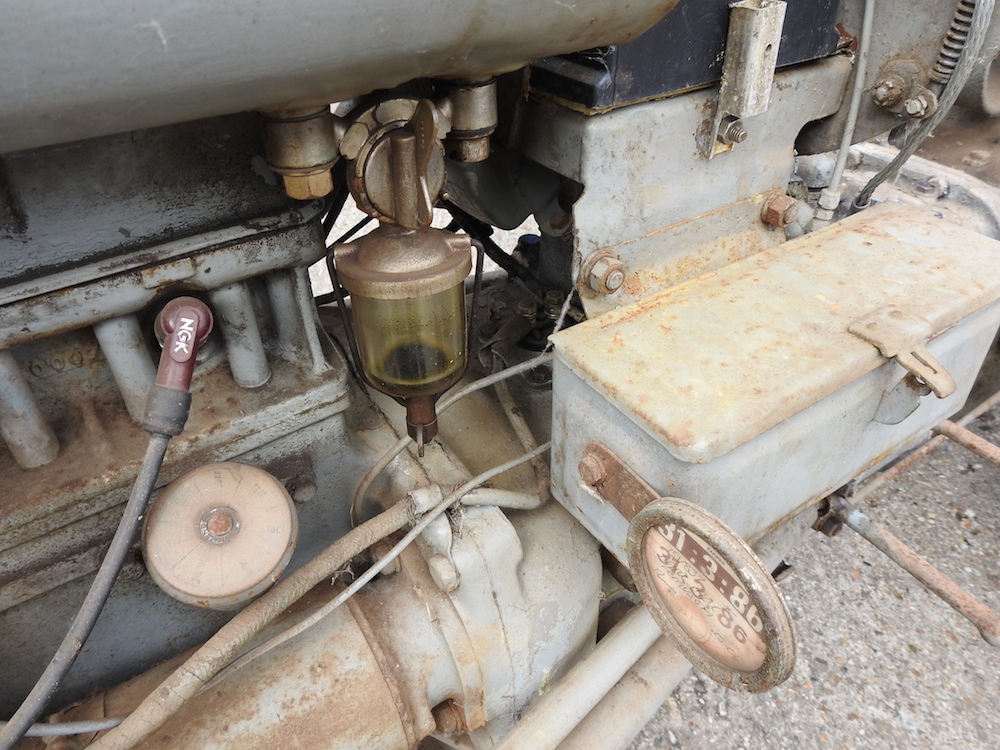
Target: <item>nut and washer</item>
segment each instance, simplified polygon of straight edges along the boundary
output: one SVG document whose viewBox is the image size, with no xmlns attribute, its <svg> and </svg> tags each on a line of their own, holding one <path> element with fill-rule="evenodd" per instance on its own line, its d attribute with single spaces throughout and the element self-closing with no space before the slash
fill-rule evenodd
<svg viewBox="0 0 1000 750">
<path fill-rule="evenodd" d="M 926 103 L 921 98 L 917 97 L 917 98 L 910 99 L 905 102 L 904 107 L 906 113 L 912 116 L 917 117 L 923 116 L 926 111 Z"/>
<path fill-rule="evenodd" d="M 933 92 L 927 89 L 923 89 L 915 97 L 909 98 L 903 103 L 903 108 L 907 114 L 916 119 L 924 119 L 934 114 L 938 107 L 938 102 L 937 98 Z"/>
<path fill-rule="evenodd" d="M 748 137 L 748 132 L 745 126 L 741 120 L 737 119 L 723 125 L 718 134 L 718 140 L 724 144 L 730 146 L 740 144 L 746 141 Z"/>
<path fill-rule="evenodd" d="M 906 84 L 900 76 L 896 75 L 889 75 L 877 82 L 872 93 L 873 100 L 879 106 L 885 108 L 890 108 L 895 106 L 902 101 Z"/>
<path fill-rule="evenodd" d="M 586 278 L 591 289 L 602 294 L 612 294 L 622 287 L 625 279 L 625 266 L 621 261 L 606 253 L 601 253 L 590 257 L 585 264 Z"/>
</svg>

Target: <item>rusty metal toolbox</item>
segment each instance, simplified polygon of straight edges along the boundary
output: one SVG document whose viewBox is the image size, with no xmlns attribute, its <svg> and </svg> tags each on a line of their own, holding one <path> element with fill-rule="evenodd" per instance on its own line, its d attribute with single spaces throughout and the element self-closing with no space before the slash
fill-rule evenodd
<svg viewBox="0 0 1000 750">
<path fill-rule="evenodd" d="M 821 230 L 588 321 L 555 335 L 552 472 L 553 495 L 623 562 L 629 520 L 652 494 L 687 499 L 716 515 L 750 542 L 916 439 L 963 406 L 1000 322 L 1000 242 L 900 205 L 880 205 Z"/>
</svg>

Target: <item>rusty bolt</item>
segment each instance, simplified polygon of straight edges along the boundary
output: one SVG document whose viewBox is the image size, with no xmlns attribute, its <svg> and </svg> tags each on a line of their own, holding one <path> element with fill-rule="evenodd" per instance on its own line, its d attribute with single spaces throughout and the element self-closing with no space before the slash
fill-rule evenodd
<svg viewBox="0 0 1000 750">
<path fill-rule="evenodd" d="M 826 536 L 831 538 L 836 536 L 843 530 L 843 521 L 832 515 L 827 515 L 822 517 L 813 525 L 813 529 L 822 533 Z"/>
<path fill-rule="evenodd" d="M 623 285 L 625 278 L 625 266 L 621 261 L 606 253 L 595 253 L 587 258 L 583 265 L 583 269 L 589 285 L 594 291 L 603 294 L 610 294 L 615 292 Z"/>
<path fill-rule="evenodd" d="M 520 316 L 531 319 L 535 319 L 537 315 L 538 307 L 537 303 L 533 300 L 529 298 L 518 301 L 517 306 L 517 314 Z"/>
<path fill-rule="evenodd" d="M 889 76 L 878 81 L 872 93 L 874 102 L 879 106 L 885 108 L 890 108 L 896 105 L 902 100 L 903 94 L 904 83 L 899 76 Z"/>
<path fill-rule="evenodd" d="M 748 133 L 742 121 L 737 119 L 730 122 L 722 127 L 719 133 L 718 138 L 723 144 L 730 145 L 740 144 L 746 141 L 748 137 Z"/>
<path fill-rule="evenodd" d="M 449 735 L 459 732 L 467 731 L 468 728 L 464 717 L 462 713 L 452 701 L 447 701 L 438 705 L 432 710 L 432 714 L 435 720 L 437 731 L 443 734 Z"/>
<path fill-rule="evenodd" d="M 199 526 L 202 536 L 208 541 L 219 544 L 226 543 L 236 536 L 240 530 L 241 523 L 236 511 L 227 506 L 220 506 L 207 511 L 200 519 Z"/>
<path fill-rule="evenodd" d="M 546 292 L 544 296 L 544 310 L 546 317 L 554 321 L 558 320 L 561 310 L 566 298 L 564 292 L 554 289 Z"/>
<path fill-rule="evenodd" d="M 592 454 L 587 454 L 581 460 L 578 465 L 578 470 L 582 480 L 587 484 L 591 486 L 597 486 L 607 479 L 607 469 L 603 462 L 599 457 Z"/>
<path fill-rule="evenodd" d="M 761 213 L 761 218 L 764 223 L 776 227 L 783 227 L 794 221 L 798 203 L 794 198 L 785 194 L 775 194 L 764 203 Z"/>
<path fill-rule="evenodd" d="M 217 512 L 210 515 L 206 525 L 209 533 L 215 536 L 222 536 L 229 533 L 232 529 L 233 525 L 233 520 L 232 516 L 221 512 Z"/>
</svg>

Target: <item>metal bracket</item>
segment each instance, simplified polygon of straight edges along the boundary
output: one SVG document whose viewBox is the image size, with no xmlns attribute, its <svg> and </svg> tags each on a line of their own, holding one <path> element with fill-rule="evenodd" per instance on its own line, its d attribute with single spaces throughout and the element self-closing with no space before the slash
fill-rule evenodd
<svg viewBox="0 0 1000 750">
<path fill-rule="evenodd" d="M 660 495 L 607 447 L 597 442 L 590 442 L 578 466 L 582 481 L 591 487 L 594 491 L 618 510 L 626 520 L 631 521 L 637 513 L 654 500 L 658 499 Z"/>
<path fill-rule="evenodd" d="M 930 388 L 938 398 L 946 398 L 956 391 L 956 383 L 941 363 L 930 354 L 925 346 L 933 333 L 932 325 L 921 317 L 892 306 L 881 309 L 867 317 L 851 324 L 848 329 L 850 333 L 876 346 L 885 358 L 895 358 L 900 365 Z"/>
<path fill-rule="evenodd" d="M 732 149 L 734 145 L 746 139 L 747 133 L 739 120 L 765 112 L 768 108 L 786 7 L 785 0 L 741 0 L 730 5 L 730 18 L 720 90 L 710 136 L 702 150 L 709 160 L 715 155 Z"/>
</svg>

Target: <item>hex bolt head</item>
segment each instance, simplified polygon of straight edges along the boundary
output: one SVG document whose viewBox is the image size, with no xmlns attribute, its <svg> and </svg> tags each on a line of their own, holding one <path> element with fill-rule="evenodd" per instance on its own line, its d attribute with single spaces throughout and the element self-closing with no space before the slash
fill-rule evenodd
<svg viewBox="0 0 1000 750">
<path fill-rule="evenodd" d="M 843 522 L 839 519 L 831 515 L 821 519 L 812 527 L 816 530 L 831 538 L 840 534 L 843 528 Z"/>
<path fill-rule="evenodd" d="M 905 102 L 904 107 L 906 113 L 914 117 L 919 117 L 923 115 L 926 109 L 926 103 L 918 97 L 918 98 L 909 99 Z"/>
<path fill-rule="evenodd" d="M 290 493 L 295 503 L 300 504 L 304 504 L 313 500 L 318 493 L 318 488 L 315 483 L 303 482 L 301 484 L 297 484 L 294 489 Z"/>
<path fill-rule="evenodd" d="M 517 315 L 527 318 L 532 319 L 537 318 L 538 306 L 537 304 L 533 299 L 527 298 L 519 301 L 517 305 Z"/>
<path fill-rule="evenodd" d="M 586 454 L 581 460 L 578 465 L 578 469 L 581 479 L 587 484 L 591 486 L 597 486 L 607 479 L 607 469 L 604 463 L 599 457 L 592 454 Z"/>
<path fill-rule="evenodd" d="M 793 222 L 798 208 L 798 202 L 792 197 L 782 193 L 774 195 L 767 200 L 762 207 L 761 218 L 764 223 L 772 226 L 781 228 Z"/>
<path fill-rule="evenodd" d="M 872 93 L 873 100 L 879 106 L 885 108 L 890 108 L 898 104 L 903 99 L 903 90 L 905 83 L 897 76 L 889 76 L 878 81 Z"/>
<path fill-rule="evenodd" d="M 607 254 L 603 254 L 588 263 L 589 267 L 587 278 L 589 286 L 596 292 L 603 294 L 612 294 L 622 287 L 625 279 L 625 265 L 619 260 Z"/>
</svg>

